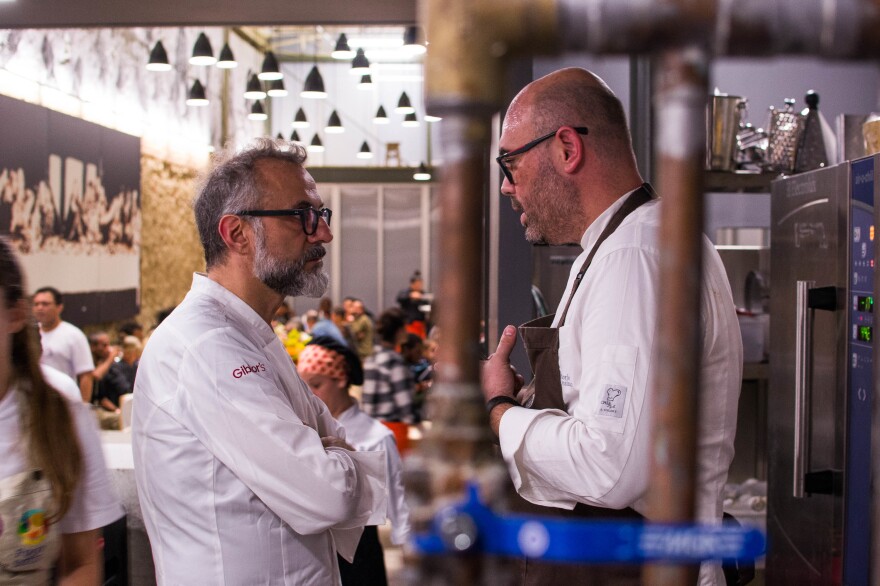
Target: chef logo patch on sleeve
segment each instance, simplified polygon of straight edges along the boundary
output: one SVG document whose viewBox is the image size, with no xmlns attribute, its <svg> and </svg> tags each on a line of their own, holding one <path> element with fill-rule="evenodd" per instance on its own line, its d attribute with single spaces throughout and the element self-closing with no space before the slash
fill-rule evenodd
<svg viewBox="0 0 880 586">
<path fill-rule="evenodd" d="M 626 396 L 627 392 L 627 387 L 620 385 L 614 385 L 606 384 L 600 396 L 599 404 L 597 412 L 597 416 L 619 418 L 623 417 Z"/>
</svg>

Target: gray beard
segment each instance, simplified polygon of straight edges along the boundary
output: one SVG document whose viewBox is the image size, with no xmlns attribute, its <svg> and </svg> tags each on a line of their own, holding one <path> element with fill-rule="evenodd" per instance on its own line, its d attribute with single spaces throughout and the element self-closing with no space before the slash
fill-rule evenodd
<svg viewBox="0 0 880 586">
<path fill-rule="evenodd" d="M 266 249 L 262 234 L 259 234 L 255 251 L 253 274 L 269 288 L 284 296 L 303 296 L 317 298 L 323 296 L 327 289 L 329 282 L 329 277 L 322 267 L 317 267 L 312 271 L 305 270 L 305 263 L 322 257 L 327 253 L 322 245 L 318 245 L 308 250 L 301 259 L 289 264 L 280 259 L 271 257 Z"/>
</svg>

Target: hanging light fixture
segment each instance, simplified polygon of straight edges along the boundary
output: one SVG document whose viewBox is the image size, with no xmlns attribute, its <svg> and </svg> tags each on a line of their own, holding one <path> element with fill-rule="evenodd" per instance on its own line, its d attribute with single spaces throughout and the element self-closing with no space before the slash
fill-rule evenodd
<svg viewBox="0 0 880 586">
<path fill-rule="evenodd" d="M 402 126 L 407 127 L 417 127 L 420 125 L 417 118 L 415 113 L 413 112 L 406 115 L 403 122 L 402 121 Z"/>
<path fill-rule="evenodd" d="M 402 92 L 402 93 L 399 99 L 397 107 L 395 109 L 396 112 L 402 114 L 407 114 L 414 113 L 415 111 L 406 92 Z"/>
<path fill-rule="evenodd" d="M 265 54 L 261 70 L 257 77 L 261 80 L 266 81 L 281 79 L 283 75 L 279 68 L 279 64 L 277 59 L 272 51 L 267 51 Z"/>
<path fill-rule="evenodd" d="M 255 121 L 263 121 L 267 120 L 268 116 L 263 108 L 261 101 L 258 100 L 254 102 L 248 115 L 248 119 Z"/>
<path fill-rule="evenodd" d="M 373 154 L 369 147 L 368 143 L 364 140 L 359 151 L 356 156 L 360 159 L 373 159 Z"/>
<path fill-rule="evenodd" d="M 325 128 L 325 132 L 332 134 L 339 134 L 344 132 L 344 128 L 338 115 L 335 109 L 331 114 L 329 118 L 327 126 Z"/>
<path fill-rule="evenodd" d="M 358 84 L 358 89 L 367 90 L 371 89 L 373 84 L 372 80 L 371 75 L 367 74 L 362 76 L 360 81 Z"/>
<path fill-rule="evenodd" d="M 148 64 L 146 66 L 147 70 L 159 72 L 168 71 L 172 70 L 169 62 L 167 53 L 160 39 L 155 44 L 150 53 Z"/>
<path fill-rule="evenodd" d="M 304 87 L 300 97 L 311 99 L 322 99 L 328 97 L 324 87 L 323 79 L 316 65 L 314 65 L 310 71 L 305 81 Z"/>
<path fill-rule="evenodd" d="M 312 152 L 319 153 L 324 152 L 325 148 L 323 145 L 321 140 L 317 133 L 316 133 L 313 138 L 311 142 L 307 147 L 307 152 Z"/>
<path fill-rule="evenodd" d="M 266 98 L 266 94 L 256 74 L 252 73 L 247 84 L 245 93 L 244 94 L 245 99 L 256 100 L 261 100 Z"/>
<path fill-rule="evenodd" d="M 274 137 L 278 140 L 284 140 L 284 138 L 280 131 L 276 134 L 276 137 Z"/>
<path fill-rule="evenodd" d="M 215 64 L 217 60 L 213 55 L 213 50 L 210 41 L 203 31 L 199 35 L 193 48 L 192 56 L 190 57 L 189 62 L 191 65 L 202 66 L 207 66 Z"/>
<path fill-rule="evenodd" d="M 426 165 L 422 162 L 414 174 L 412 179 L 419 181 L 429 181 L 432 177 Z"/>
<path fill-rule="evenodd" d="M 347 37 L 345 33 L 341 33 L 338 38 L 334 49 L 331 53 L 331 58 L 342 60 L 351 59 L 355 57 L 355 53 L 349 46 Z"/>
<path fill-rule="evenodd" d="M 434 116 L 435 115 L 424 114 L 423 119 L 427 122 L 438 122 L 442 120 L 442 117 Z"/>
<path fill-rule="evenodd" d="M 304 111 L 301 106 L 297 112 L 291 124 L 292 127 L 296 129 L 299 128 L 309 128 L 310 124 L 307 119 Z"/>
<path fill-rule="evenodd" d="M 194 82 L 187 95 L 186 104 L 189 106 L 207 106 L 209 103 L 204 86 L 201 83 L 197 78 Z"/>
<path fill-rule="evenodd" d="M 274 98 L 279 97 L 284 97 L 288 95 L 288 92 L 285 87 L 282 79 L 274 79 L 271 83 L 267 91 L 267 95 Z"/>
<path fill-rule="evenodd" d="M 298 133 L 295 129 L 291 134 L 290 137 L 290 141 L 293 142 L 300 143 L 302 142 Z"/>
<path fill-rule="evenodd" d="M 230 47 L 228 43 L 225 43 L 221 50 L 219 57 L 216 63 L 216 67 L 223 69 L 231 69 L 237 67 L 238 63 L 236 62 Z"/>
<path fill-rule="evenodd" d="M 358 48 L 355 56 L 352 62 L 352 66 L 350 73 L 354 75 L 364 75 L 370 72 L 370 63 L 366 56 L 363 48 Z"/>
<path fill-rule="evenodd" d="M 414 56 L 424 54 L 426 51 L 426 45 L 421 27 L 415 26 L 410 26 L 405 29 L 404 36 L 404 43 L 402 49 L 409 54 Z"/>
<path fill-rule="evenodd" d="M 389 124 L 390 121 L 383 106 L 380 105 L 377 110 L 376 114 L 373 120 L 374 124 Z"/>
</svg>

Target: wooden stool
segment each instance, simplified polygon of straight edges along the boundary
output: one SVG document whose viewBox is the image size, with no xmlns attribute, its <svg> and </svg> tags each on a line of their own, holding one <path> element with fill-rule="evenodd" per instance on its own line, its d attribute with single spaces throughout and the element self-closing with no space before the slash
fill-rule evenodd
<svg viewBox="0 0 880 586">
<path fill-rule="evenodd" d="M 402 165 L 400 153 L 400 143 L 394 142 L 386 143 L 386 152 L 385 165 L 390 167 L 390 162 L 393 157 L 396 161 L 398 167 Z"/>
</svg>

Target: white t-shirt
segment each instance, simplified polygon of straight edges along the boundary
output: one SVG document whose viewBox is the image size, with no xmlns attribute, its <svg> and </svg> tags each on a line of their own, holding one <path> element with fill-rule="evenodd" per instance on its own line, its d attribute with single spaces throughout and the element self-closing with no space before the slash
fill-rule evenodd
<svg viewBox="0 0 880 586">
<path fill-rule="evenodd" d="M 359 451 L 384 451 L 388 475 L 388 518 L 392 526 L 391 539 L 392 543 L 399 545 L 406 543 L 410 533 L 409 510 L 405 497 L 402 475 L 402 463 L 394 435 L 388 427 L 361 411 L 360 406 L 356 403 L 339 415 L 337 420 L 345 429 L 347 442 Z"/>
<path fill-rule="evenodd" d="M 83 459 L 83 471 L 70 508 L 60 522 L 61 534 L 77 533 L 100 528 L 118 519 L 124 514 L 108 476 L 96 421 L 89 408 L 77 396 L 75 400 L 67 400 L 81 448 Z M 26 470 L 28 465 L 21 434 L 19 399 L 15 390 L 11 388 L 0 402 L 0 478 L 6 478 Z"/>
<path fill-rule="evenodd" d="M 654 200 L 634 210 L 599 248 L 573 299 L 564 325 L 559 330 L 559 360 L 562 394 L 567 410 L 536 410 L 514 407 L 505 412 L 500 423 L 500 446 L 519 494 L 533 503 L 569 509 L 580 503 L 618 509 L 629 507 L 645 514 L 645 498 L 650 490 L 652 385 L 655 376 L 658 311 L 660 201 Z M 702 353 L 697 465 L 697 520 L 706 523 L 720 523 L 722 512 L 722 491 L 733 455 L 742 366 L 742 341 L 727 277 L 719 256 L 707 238 L 703 237 L 703 266 L 700 315 Z M 584 252 L 575 261 L 555 320 L 559 320 L 575 277 L 607 223 L 626 198 L 622 197 L 591 224 L 580 242 Z M 703 564 L 700 585 L 724 583 L 719 568 Z"/>
<path fill-rule="evenodd" d="M 68 322 L 62 321 L 58 326 L 47 332 L 41 331 L 41 344 L 42 348 L 41 363 L 47 364 L 76 380 L 78 375 L 94 370 L 94 364 L 87 338 L 81 330 Z"/>
<path fill-rule="evenodd" d="M 74 379 L 58 370 L 46 364 L 40 364 L 44 378 L 49 384 L 63 395 L 72 400 L 82 402 L 81 391 Z"/>
</svg>

